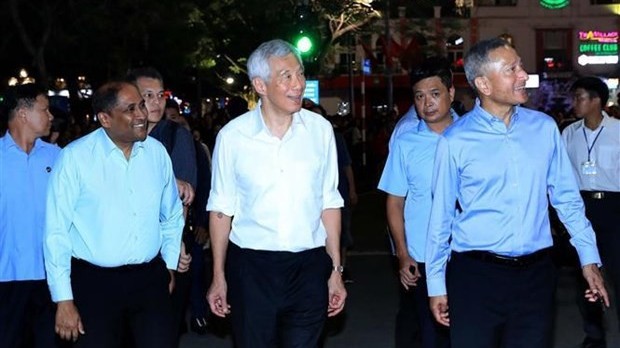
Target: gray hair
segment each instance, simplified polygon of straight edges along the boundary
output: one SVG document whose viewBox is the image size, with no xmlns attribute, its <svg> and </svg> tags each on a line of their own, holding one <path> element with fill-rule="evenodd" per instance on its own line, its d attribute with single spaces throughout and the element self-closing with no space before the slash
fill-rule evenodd
<svg viewBox="0 0 620 348">
<path fill-rule="evenodd" d="M 494 50 L 501 47 L 512 47 L 509 42 L 501 38 L 497 37 L 481 41 L 472 46 L 464 58 L 464 68 L 467 80 L 471 87 L 476 91 L 477 91 L 474 81 L 478 77 L 485 76 L 487 65 L 491 62 L 489 58 L 489 53 Z"/>
<path fill-rule="evenodd" d="M 303 63 L 299 51 L 289 43 L 279 39 L 272 40 L 262 43 L 259 47 L 252 52 L 248 59 L 247 66 L 249 79 L 252 80 L 257 77 L 269 83 L 271 73 L 268 60 L 272 57 L 284 57 L 290 54 L 293 54 L 303 69 Z"/>
</svg>

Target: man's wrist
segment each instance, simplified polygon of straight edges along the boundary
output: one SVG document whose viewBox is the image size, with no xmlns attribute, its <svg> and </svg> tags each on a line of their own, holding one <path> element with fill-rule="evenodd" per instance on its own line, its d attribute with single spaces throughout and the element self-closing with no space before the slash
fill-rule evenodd
<svg viewBox="0 0 620 348">
<path fill-rule="evenodd" d="M 332 268 L 332 272 L 336 272 L 340 274 L 341 276 L 344 270 L 344 266 L 340 265 L 333 265 Z"/>
</svg>

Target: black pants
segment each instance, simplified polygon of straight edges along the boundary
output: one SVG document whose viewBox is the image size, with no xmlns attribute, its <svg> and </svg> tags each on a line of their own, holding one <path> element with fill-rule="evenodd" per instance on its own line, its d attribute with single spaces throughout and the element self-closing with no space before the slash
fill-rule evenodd
<svg viewBox="0 0 620 348">
<path fill-rule="evenodd" d="M 226 269 L 228 286 L 228 297 L 231 308 L 231 319 L 235 344 L 240 348 L 282 347 L 289 348 L 309 348 L 317 346 L 327 316 L 328 294 L 327 281 L 331 273 L 332 260 L 323 247 L 295 253 L 291 252 L 278 252 L 243 249 L 230 242 L 228 249 Z"/>
<path fill-rule="evenodd" d="M 174 324 L 168 287 L 170 277 L 164 262 L 159 256 L 150 262 L 145 264 L 112 268 L 103 268 L 73 258 L 71 275 L 74 301 L 80 315 L 86 334 L 79 337 L 74 347 L 94 348 L 95 347 L 108 348 L 121 347 L 123 334 L 128 329 L 137 348 L 169 348 L 174 346 L 177 328 Z"/>
<path fill-rule="evenodd" d="M 407 291 L 399 281 L 400 295 L 400 303 L 396 319 L 396 348 L 411 348 L 415 347 L 432 348 L 446 348 L 450 346 L 449 341 L 449 330 L 437 323 L 432 314 L 429 307 L 429 301 L 427 287 L 425 265 L 424 263 L 418 263 L 418 268 L 421 274 L 421 278 L 417 281 L 417 286 L 411 287 Z"/>
<path fill-rule="evenodd" d="M 612 284 L 615 289 L 615 300 L 616 312 L 620 314 L 620 304 L 618 295 L 618 291 L 620 284 L 620 193 L 612 194 L 608 194 L 602 199 L 593 199 L 591 195 L 584 193 L 582 195 L 586 209 L 586 215 L 592 224 L 597 240 L 597 244 L 602 262 L 606 281 Z M 583 294 L 588 285 L 579 272 L 578 276 L 581 286 L 581 290 L 578 294 L 577 302 L 583 319 L 583 327 L 586 335 L 594 339 L 601 339 L 605 338 L 605 332 L 603 324 L 603 313 L 602 308 L 599 303 L 592 303 L 585 300 Z"/>
<path fill-rule="evenodd" d="M 0 347 L 12 347 L 16 348 L 25 347 L 57 347 L 58 342 L 54 330 L 54 306 L 45 280 L 33 280 L 29 281 L 22 281 L 0 282 Z"/>
<path fill-rule="evenodd" d="M 462 253 L 452 253 L 452 257 L 448 264 L 447 281 L 451 344 L 455 347 L 496 348 L 551 348 L 554 290 L 556 272 L 550 257 L 546 256 L 529 266 L 517 267 L 497 264 L 472 258 Z"/>
</svg>

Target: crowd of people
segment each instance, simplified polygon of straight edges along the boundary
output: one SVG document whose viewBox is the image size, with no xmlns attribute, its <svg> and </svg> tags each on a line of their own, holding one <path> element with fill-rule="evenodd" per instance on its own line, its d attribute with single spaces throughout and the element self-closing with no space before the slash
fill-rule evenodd
<svg viewBox="0 0 620 348">
<path fill-rule="evenodd" d="M 560 235 L 577 249 L 572 261 L 582 269 L 580 308 L 585 328 L 584 348 L 606 347 L 602 310 L 610 305 L 607 282 L 620 286 L 620 220 L 620 123 L 615 107 L 607 108 L 609 89 L 596 77 L 581 77 L 572 85 L 574 123 L 520 106 L 529 101 L 524 81 L 528 78 L 516 49 L 500 38 L 475 43 L 464 59 L 467 79 L 478 98 L 469 113 L 455 105 L 451 68 L 444 58 L 430 57 L 411 70 L 412 106 L 399 120 L 395 111 L 376 119 L 367 144 L 363 144 L 359 120 L 327 114 L 321 106 L 304 99 L 305 77 L 298 50 L 282 39 L 264 42 L 248 57 L 248 76 L 259 98 L 256 109 L 236 100 L 226 108 L 202 107 L 200 115 L 182 116 L 178 103 L 166 98 L 162 74 L 152 67 L 134 68 L 122 79 L 108 81 L 93 93 L 93 122 L 70 121 L 61 129 L 55 121 L 45 89 L 33 84 L 11 87 L 5 94 L 1 111 L 8 128 L 0 141 L 0 347 L 175 347 L 188 327 L 198 333 L 206 333 L 209 315 L 229 318 L 236 347 L 316 347 L 327 319 L 342 312 L 347 296 L 346 253 L 352 244 L 351 209 L 357 202 L 356 177 L 363 175 L 360 165 L 368 149 L 378 188 L 387 194 L 386 211 L 401 283 L 400 304 L 396 322 L 396 347 L 550 347 L 555 273 L 552 247 Z"/>
</svg>

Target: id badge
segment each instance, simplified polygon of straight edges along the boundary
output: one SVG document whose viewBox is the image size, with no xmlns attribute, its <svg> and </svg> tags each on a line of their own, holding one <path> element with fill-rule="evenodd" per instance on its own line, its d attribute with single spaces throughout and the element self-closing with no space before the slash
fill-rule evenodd
<svg viewBox="0 0 620 348">
<path fill-rule="evenodd" d="M 597 170 L 595 161 L 584 161 L 586 162 L 582 162 L 581 166 L 582 174 L 585 175 L 595 175 L 597 174 Z"/>
</svg>

